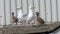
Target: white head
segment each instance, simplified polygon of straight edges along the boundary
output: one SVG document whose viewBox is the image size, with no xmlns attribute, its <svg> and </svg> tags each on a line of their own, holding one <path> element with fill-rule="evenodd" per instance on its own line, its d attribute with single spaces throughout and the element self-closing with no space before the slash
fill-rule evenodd
<svg viewBox="0 0 60 34">
<path fill-rule="evenodd" d="M 29 9 L 32 9 L 32 6 L 29 6 Z"/>
</svg>

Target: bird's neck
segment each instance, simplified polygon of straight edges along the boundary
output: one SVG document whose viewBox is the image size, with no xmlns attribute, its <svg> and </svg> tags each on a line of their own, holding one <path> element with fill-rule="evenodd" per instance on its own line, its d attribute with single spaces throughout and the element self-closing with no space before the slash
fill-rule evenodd
<svg viewBox="0 0 60 34">
<path fill-rule="evenodd" d="M 11 16 L 14 17 L 14 15 Z"/>
<path fill-rule="evenodd" d="M 41 16 L 36 16 L 39 17 Z"/>
</svg>

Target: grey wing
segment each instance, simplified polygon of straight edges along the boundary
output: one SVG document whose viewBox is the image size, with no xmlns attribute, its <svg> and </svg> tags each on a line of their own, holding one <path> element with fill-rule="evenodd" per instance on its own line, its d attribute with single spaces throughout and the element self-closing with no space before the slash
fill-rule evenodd
<svg viewBox="0 0 60 34">
<path fill-rule="evenodd" d="M 26 20 L 28 16 L 26 13 L 25 15 L 23 15 L 24 20 Z"/>
<path fill-rule="evenodd" d="M 21 17 L 25 17 L 24 18 L 28 15 L 26 14 Z"/>
</svg>

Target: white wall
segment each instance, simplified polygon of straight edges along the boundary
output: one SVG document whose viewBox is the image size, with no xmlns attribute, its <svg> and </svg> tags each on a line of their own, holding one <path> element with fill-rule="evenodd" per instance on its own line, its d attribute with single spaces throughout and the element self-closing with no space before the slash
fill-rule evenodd
<svg viewBox="0 0 60 34">
<path fill-rule="evenodd" d="M 58 14 L 59 14 L 59 9 L 60 7 L 59 6 L 60 4 L 59 4 L 60 3 L 59 1 L 60 1 L 60 0 L 57 0 L 57 2 L 56 2 L 56 0 L 40 0 L 40 9 L 39 9 L 39 0 L 34 0 L 34 5 L 36 7 L 35 12 L 40 10 L 41 16 L 46 21 L 46 20 L 50 22 L 51 21 L 51 11 L 52 11 L 52 22 L 54 22 L 57 21 L 57 11 L 58 11 Z M 27 5 L 27 0 L 23 0 L 23 12 L 25 13 L 25 12 L 27 12 L 26 8 L 27 9 L 27 6 L 26 5 Z M 33 0 L 28 0 L 28 7 L 33 5 L 33 2 L 32 2 Z M 45 11 L 46 11 L 46 19 L 45 19 Z M 58 21 L 60 21 L 60 18 L 58 19 Z M 44 1 L 46 1 L 46 5 Z M 59 18 L 60 16 L 58 15 Z M 58 5 L 56 3 L 58 3 Z M 20 5 L 21 5 L 21 2 Z M 51 7 L 51 6 L 53 6 Z M 58 6 L 56 7 L 56 6 Z M 21 1 L 21 0 L 20 0 Z M 51 2 L 50 2 L 51 1 Z M 19 2 L 18 2 L 19 3 Z M 52 4 L 51 3 L 52 3 Z M 58 8 L 58 9 L 57 9 Z"/>
<path fill-rule="evenodd" d="M 10 11 L 11 9 L 10 4 L 10 0 L 5 0 L 5 6 L 6 18 L 6 24 L 10 24 Z"/>
<path fill-rule="evenodd" d="M 11 20 L 11 16 L 10 18 L 11 14 L 11 12 L 14 12 L 16 17 L 16 6 L 15 1 L 17 0 L 0 0 L 0 16 L 2 16 L 2 20 L 1 18 L 2 22 L 1 20 L 1 25 L 5 25 L 6 22 L 6 25 L 10 24 Z M 10 3 L 10 1 L 11 1 L 11 2 Z"/>
<path fill-rule="evenodd" d="M 0 25 L 1 23 L 3 26 L 5 22 L 4 15 L 4 0 L 0 0 L 0 16 L 2 16 L 1 21 Z"/>
<path fill-rule="evenodd" d="M 51 9 L 52 9 L 52 17 L 53 21 L 52 19 L 53 23 L 55 21 L 57 21 L 57 17 L 55 16 L 57 16 L 56 11 L 57 13 L 56 7 L 57 9 L 56 4 L 56 0 L 51 0 L 52 3 L 52 4 L 51 6 L 50 1 L 50 0 L 46 0 L 46 4 L 45 5 L 44 0 L 40 0 L 40 9 L 39 8 L 39 2 L 38 4 L 39 1 L 38 0 L 34 0 L 34 6 L 36 7 L 35 12 L 40 10 L 40 14 L 40 15 L 45 21 L 45 11 L 46 9 L 46 14 L 47 20 L 46 18 L 47 21 L 51 21 Z M 16 2 L 18 0 L 5 0 L 5 6 L 4 5 L 4 0 L 0 0 L 0 16 L 2 16 L 2 17 L 1 21 L 2 19 L 1 24 L 2 24 L 6 22 L 6 24 L 10 24 L 10 21 L 11 17 L 10 19 L 11 13 L 12 12 L 16 13 L 15 14 L 16 17 L 17 12 L 15 11 L 17 11 L 16 7 L 18 7 L 15 5 L 21 6 L 21 0 L 19 0 L 20 2 L 19 1 L 17 5 Z M 22 0 L 23 5 L 22 3 L 23 9 L 23 13 L 26 14 L 27 12 L 27 0 Z M 57 0 L 58 5 L 57 3 L 58 9 L 58 21 L 60 21 L 60 12 L 59 14 L 60 10 L 60 0 Z M 33 0 L 28 0 L 28 7 L 33 5 L 33 1 L 32 3 Z M 5 16 L 3 15 L 6 15 L 6 19 L 5 20 Z M 5 14 L 3 13 L 5 12 L 7 14 Z M 5 8 L 5 10 L 4 12 L 4 8 Z M 52 8 L 50 7 L 52 6 Z M 11 1 L 11 2 L 10 3 L 10 1 Z"/>
</svg>

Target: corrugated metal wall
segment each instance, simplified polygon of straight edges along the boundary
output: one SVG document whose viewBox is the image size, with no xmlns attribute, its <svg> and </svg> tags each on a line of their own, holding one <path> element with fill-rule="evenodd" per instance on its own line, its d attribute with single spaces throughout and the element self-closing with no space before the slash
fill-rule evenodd
<svg viewBox="0 0 60 34">
<path fill-rule="evenodd" d="M 40 12 L 40 16 L 46 21 L 49 21 L 49 22 L 51 21 L 54 22 L 54 21 L 60 21 L 60 18 L 59 17 L 60 17 L 59 15 L 59 8 L 60 8 L 60 6 L 59 6 L 60 4 L 59 3 L 60 0 L 22 0 L 22 1 L 21 0 L 18 0 L 19 2 L 17 4 L 18 4 L 18 7 L 21 7 L 21 5 L 22 5 L 23 11 L 25 13 L 26 12 L 27 13 L 28 11 L 27 8 L 29 8 L 30 6 L 35 6 L 36 8 L 34 9 L 35 13 L 36 11 Z M 19 3 L 20 2 L 20 3 Z M 22 3 L 22 4 L 21 4 Z M 58 19 L 59 18 L 59 19 Z"/>
<path fill-rule="evenodd" d="M 16 7 L 16 0 L 0 0 L 0 16 L 2 16 L 1 21 L 1 25 L 7 25 L 11 23 L 11 12 L 14 12 L 16 17 L 16 10 L 17 12 Z"/>
<path fill-rule="evenodd" d="M 11 13 L 12 12 L 16 13 L 15 14 L 16 17 L 18 12 L 16 11 L 18 11 L 17 7 L 22 7 L 24 9 L 22 9 L 24 14 L 28 13 L 28 10 L 29 6 L 33 6 L 37 7 L 33 10 L 36 12 L 36 11 L 40 12 L 40 16 L 46 21 L 50 22 L 50 21 L 54 22 L 55 21 L 60 21 L 60 14 L 59 16 L 60 12 L 60 0 L 0 0 L 0 16 L 3 16 L 1 17 L 0 18 L 1 22 L 0 20 L 1 24 L 0 22 L 1 25 L 6 25 L 7 23 L 7 25 L 11 23 L 11 17 L 10 19 Z"/>
</svg>

